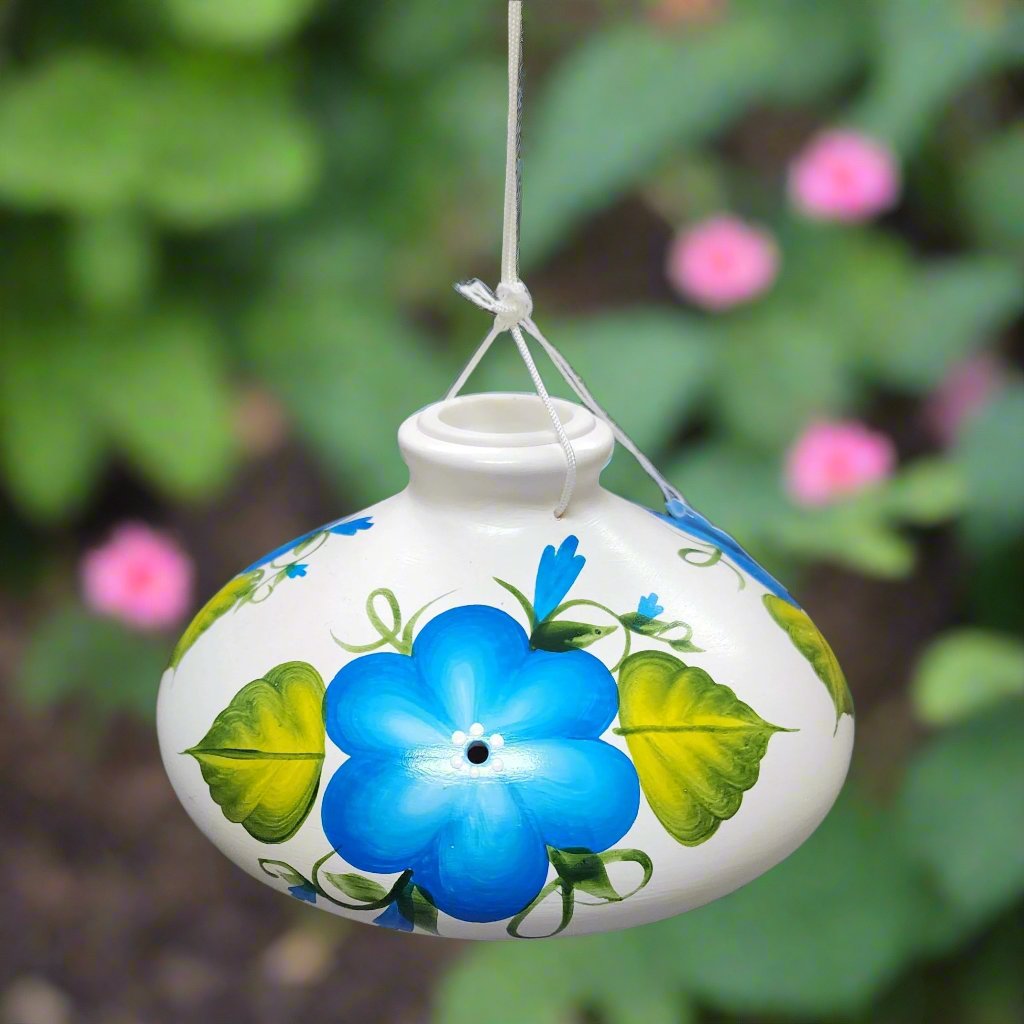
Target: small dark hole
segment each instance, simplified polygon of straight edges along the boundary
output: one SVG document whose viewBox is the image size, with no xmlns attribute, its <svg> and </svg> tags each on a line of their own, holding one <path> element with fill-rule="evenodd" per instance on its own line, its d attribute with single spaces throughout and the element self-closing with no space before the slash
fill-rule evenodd
<svg viewBox="0 0 1024 1024">
<path fill-rule="evenodd" d="M 486 743 L 479 741 L 475 741 L 468 746 L 466 754 L 468 760 L 475 765 L 480 765 L 486 762 L 489 756 L 489 749 Z"/>
</svg>

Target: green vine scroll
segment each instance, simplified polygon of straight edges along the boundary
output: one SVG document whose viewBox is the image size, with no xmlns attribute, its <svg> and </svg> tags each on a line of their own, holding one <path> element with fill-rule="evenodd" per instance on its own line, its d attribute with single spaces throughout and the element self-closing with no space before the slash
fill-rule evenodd
<svg viewBox="0 0 1024 1024">
<path fill-rule="evenodd" d="M 566 929 L 572 920 L 577 902 L 581 905 L 598 906 L 624 902 L 645 888 L 653 876 L 653 863 L 647 854 L 637 849 L 619 849 L 597 854 L 582 850 L 558 850 L 548 847 L 549 861 L 555 869 L 557 877 L 545 886 L 533 901 L 510 921 L 506 930 L 511 937 L 528 939 L 553 937 Z M 561 896 L 561 917 L 557 928 L 543 935 L 523 935 L 520 930 L 525 921 L 548 899 L 557 892 Z M 607 868 L 612 863 L 630 863 L 638 865 L 642 870 L 642 877 L 636 887 L 625 893 L 619 893 L 610 880 Z M 577 894 L 584 894 L 594 898 L 589 900 L 580 899 Z"/>
<path fill-rule="evenodd" d="M 746 588 L 746 581 L 741 572 L 727 560 L 723 558 L 723 550 L 712 545 L 704 545 L 702 546 L 683 548 L 679 550 L 678 554 L 681 559 L 689 565 L 699 568 L 711 568 L 720 564 L 731 570 L 738 580 L 738 591 Z"/>
<path fill-rule="evenodd" d="M 323 870 L 324 866 L 337 853 L 333 849 L 315 862 L 308 878 L 287 862 L 262 858 L 258 862 L 262 871 L 270 877 L 287 882 L 292 896 L 314 904 L 319 897 L 342 909 L 357 912 L 383 912 L 375 922 L 406 931 L 421 931 L 437 935 L 437 909 L 428 893 L 412 881 L 412 870 L 404 871 L 389 889 L 372 879 L 353 873 L 336 873 Z M 324 880 L 334 888 L 334 893 L 325 887 Z M 341 899 L 338 893 L 349 899 Z"/>
<path fill-rule="evenodd" d="M 387 588 L 379 588 L 371 593 L 366 600 L 365 611 L 371 626 L 377 633 L 380 639 L 365 644 L 357 645 L 346 643 L 332 633 L 333 640 L 340 647 L 351 654 L 365 654 L 374 652 L 386 646 L 390 646 L 400 654 L 411 655 L 415 629 L 421 617 L 432 606 L 449 594 L 441 595 L 420 608 L 403 627 L 403 619 L 398 600 L 395 594 Z M 378 611 L 377 606 L 379 601 L 383 601 L 390 616 L 391 626 L 387 624 Z"/>
</svg>

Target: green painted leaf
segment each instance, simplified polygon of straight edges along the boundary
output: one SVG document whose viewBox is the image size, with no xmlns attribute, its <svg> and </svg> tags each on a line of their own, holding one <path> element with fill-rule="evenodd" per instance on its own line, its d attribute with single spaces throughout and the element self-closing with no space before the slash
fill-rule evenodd
<svg viewBox="0 0 1024 1024">
<path fill-rule="evenodd" d="M 728 687 L 717 683 L 704 670 L 689 666 L 669 653 L 645 651 L 627 657 L 620 670 L 620 734 L 625 736 L 648 802 L 667 831 L 683 845 L 696 846 L 715 834 L 721 822 L 736 815 L 744 795 L 758 780 L 760 763 L 775 732 L 786 731 L 766 722 Z"/>
<path fill-rule="evenodd" d="M 539 624 L 530 637 L 531 645 L 537 649 L 560 653 L 576 649 L 586 648 L 616 630 L 616 626 L 601 626 L 565 620 L 548 620 Z"/>
<path fill-rule="evenodd" d="M 169 667 L 177 668 L 184 656 L 200 637 L 220 618 L 236 607 L 243 599 L 249 595 L 262 577 L 262 571 L 258 570 L 234 578 L 211 598 L 195 616 L 176 645 L 170 658 Z"/>
<path fill-rule="evenodd" d="M 300 661 L 283 664 L 242 688 L 199 743 L 185 752 L 196 759 L 213 798 L 229 821 L 239 823 L 256 839 L 265 843 L 283 843 L 297 832 L 313 805 L 319 786 L 325 747 L 325 731 L 322 706 L 325 689 L 321 676 L 313 667 Z"/>
<path fill-rule="evenodd" d="M 412 923 L 415 929 L 436 935 L 438 914 L 437 909 L 428 893 L 419 886 L 412 884 L 402 890 L 396 900 L 397 907 L 403 916 Z"/>
<path fill-rule="evenodd" d="M 1021 169 L 1024 165 L 1024 119 L 1003 133 L 984 141 L 969 158 L 960 179 L 964 206 L 974 232 L 980 241 L 1024 253 L 1024 191 L 1020 187 Z"/>
<path fill-rule="evenodd" d="M 766 594 L 763 599 L 767 610 L 774 620 L 787 634 L 796 648 L 810 663 L 832 698 L 836 711 L 836 724 L 843 714 L 854 715 L 853 700 L 844 675 L 833 651 L 806 612 L 771 594 Z"/>
<path fill-rule="evenodd" d="M 354 873 L 347 873 L 343 874 L 328 872 L 323 872 L 323 877 L 348 897 L 357 901 L 368 903 L 374 903 L 383 899 L 387 894 L 387 890 L 377 882 Z"/>
<path fill-rule="evenodd" d="M 915 709 L 921 720 L 933 725 L 942 725 L 961 720 L 1008 697 L 1024 695 L 1024 642 L 1015 637 L 985 630 L 968 628 L 951 631 L 933 642 L 924 653 L 916 669 L 911 688 Z"/>
</svg>

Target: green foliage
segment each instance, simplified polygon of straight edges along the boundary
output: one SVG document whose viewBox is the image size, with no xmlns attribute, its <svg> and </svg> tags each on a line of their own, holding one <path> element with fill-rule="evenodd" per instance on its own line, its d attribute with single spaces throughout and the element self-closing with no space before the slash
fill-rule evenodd
<svg viewBox="0 0 1024 1024">
<path fill-rule="evenodd" d="M 918 717 L 929 724 L 942 725 L 961 720 L 1007 697 L 1024 695 L 1024 643 L 1016 638 L 983 630 L 968 628 L 952 631 L 939 637 L 925 651 L 916 669 L 911 691 Z"/>
<path fill-rule="evenodd" d="M 1024 122 L 1020 122 L 987 141 L 973 153 L 963 169 L 961 191 L 963 203 L 971 228 L 980 241 L 1020 252 L 1024 247 L 1024 192 L 1019 187 L 1021 168 L 1024 164 Z"/>
<path fill-rule="evenodd" d="M 974 927 L 1024 894 L 1024 860 L 1021 856 L 1020 838 L 1024 833 L 1024 745 L 1020 744 L 1024 721 L 1024 706 L 1019 701 L 974 719 L 933 741 L 911 767 L 900 798 L 901 829 L 910 852 L 928 872 L 963 927 Z"/>
<path fill-rule="evenodd" d="M 162 673 L 166 641 L 162 636 L 151 637 L 132 632 L 117 623 L 90 615 L 72 602 L 57 607 L 36 627 L 29 639 L 17 680 L 20 694 L 31 706 L 42 708 L 60 701 L 73 700 L 86 718 L 98 722 L 113 712 L 128 711 L 147 718 L 152 716 L 156 698 L 156 687 Z"/>
<path fill-rule="evenodd" d="M 161 0 L 168 19 L 173 27 L 185 37 L 199 42 L 244 47 L 257 47 L 276 42 L 294 32 L 317 6 L 320 0 L 220 0 L 216 3 L 210 3 L 205 0 Z"/>
</svg>

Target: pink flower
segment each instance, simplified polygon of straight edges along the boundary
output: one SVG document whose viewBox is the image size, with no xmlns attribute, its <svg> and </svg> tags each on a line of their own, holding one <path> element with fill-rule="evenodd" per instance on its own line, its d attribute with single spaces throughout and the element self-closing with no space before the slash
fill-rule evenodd
<svg viewBox="0 0 1024 1024">
<path fill-rule="evenodd" d="M 753 299 L 771 286 L 778 272 L 779 257 L 777 246 L 770 235 L 745 223 L 737 218 L 723 215 L 706 220 L 679 235 L 669 249 L 668 276 L 675 287 L 687 298 L 706 309 L 723 310 Z"/>
<path fill-rule="evenodd" d="M 923 411 L 925 422 L 936 438 L 945 445 L 952 445 L 956 440 L 962 426 L 986 405 L 988 401 L 1003 383 L 1005 372 L 1000 360 L 991 353 L 980 353 L 969 358 L 952 367 L 944 379 L 926 402 Z"/>
<path fill-rule="evenodd" d="M 896 455 L 893 443 L 886 435 L 872 431 L 863 424 L 855 421 L 822 421 L 810 425 L 792 446 L 787 456 L 785 475 L 788 493 L 799 504 L 809 506 L 823 505 L 843 496 L 850 495 L 890 476 L 895 465 Z"/>
<path fill-rule="evenodd" d="M 867 136 L 853 131 L 833 130 L 819 135 L 800 153 L 791 166 L 789 174 L 789 194 L 794 205 L 808 217 L 823 220 L 854 222 L 868 219 L 894 206 L 898 200 L 901 187 L 900 172 L 895 156 L 886 146 Z"/>
<path fill-rule="evenodd" d="M 92 611 L 118 619 L 131 626 L 142 629 L 158 629 L 174 625 L 184 616 L 191 602 L 194 568 L 190 557 L 168 536 L 141 523 L 125 523 L 116 528 L 107 542 L 84 555 L 81 567 L 81 578 L 85 602 Z"/>
</svg>

